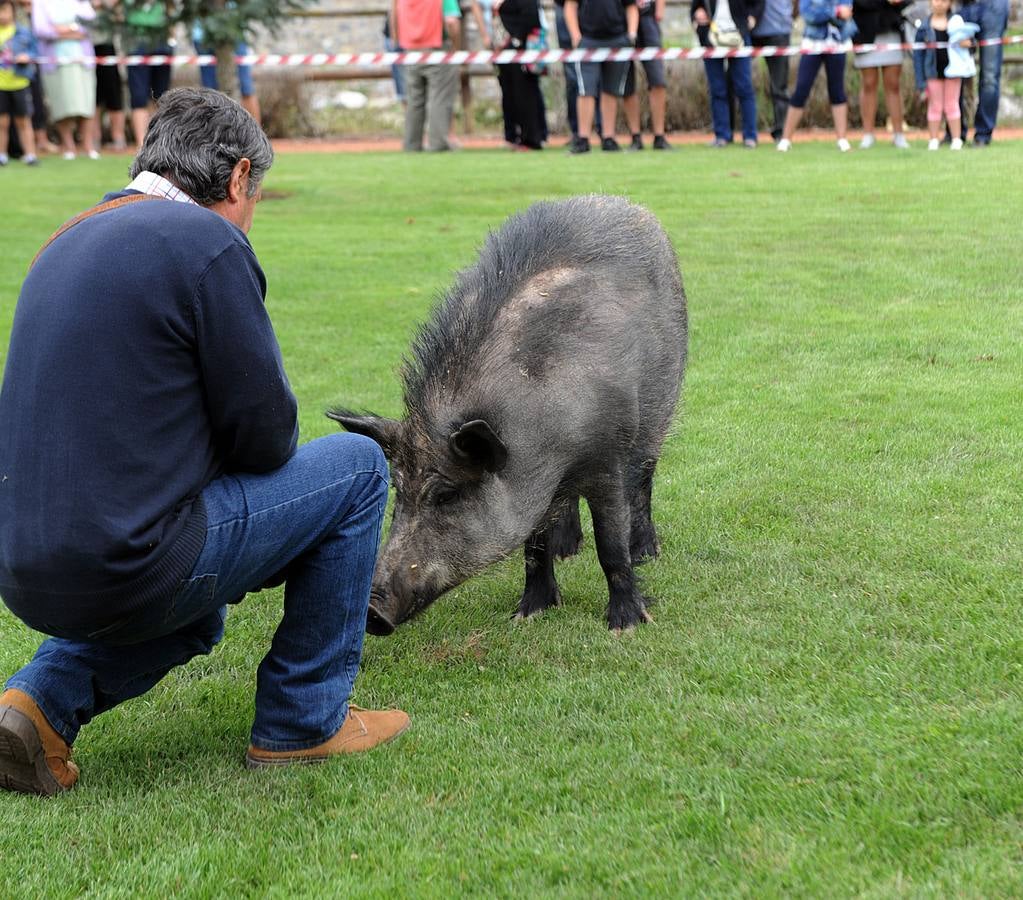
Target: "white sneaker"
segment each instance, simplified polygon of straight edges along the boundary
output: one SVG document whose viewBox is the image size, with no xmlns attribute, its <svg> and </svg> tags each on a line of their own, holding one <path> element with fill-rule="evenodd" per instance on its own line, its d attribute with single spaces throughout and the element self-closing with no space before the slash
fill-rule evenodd
<svg viewBox="0 0 1023 900">
<path fill-rule="evenodd" d="M 98 160 L 101 158 L 100 153 L 95 150 L 90 150 L 87 155 L 90 160 Z"/>
<path fill-rule="evenodd" d="M 907 150 L 911 148 L 903 132 L 896 132 L 893 137 L 893 144 L 896 149 L 903 150 Z"/>
<path fill-rule="evenodd" d="M 62 158 L 67 161 L 71 161 L 76 158 L 76 154 L 71 151 L 67 151 L 62 154 Z"/>
<path fill-rule="evenodd" d="M 939 150 L 940 144 L 939 139 L 935 138 L 929 139 L 927 147 L 928 151 L 935 151 Z"/>
<path fill-rule="evenodd" d="M 845 153 L 850 151 L 851 146 L 848 140 L 844 138 L 837 139 L 837 146 L 840 152 Z"/>
<path fill-rule="evenodd" d="M 956 138 L 951 141 L 950 149 L 955 151 L 962 150 L 963 146 L 963 142 L 961 138 Z"/>
<path fill-rule="evenodd" d="M 791 145 L 791 140 L 783 138 L 778 141 L 776 147 L 777 151 L 782 152 L 789 152 Z"/>
<path fill-rule="evenodd" d="M 864 150 L 869 149 L 874 146 L 876 141 L 874 135 L 869 133 L 864 135 L 861 141 L 860 145 L 860 149 Z"/>
</svg>

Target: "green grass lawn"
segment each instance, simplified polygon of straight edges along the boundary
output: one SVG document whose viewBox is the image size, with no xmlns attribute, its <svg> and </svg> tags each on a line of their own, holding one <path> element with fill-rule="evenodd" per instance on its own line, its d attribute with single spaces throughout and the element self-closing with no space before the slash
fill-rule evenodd
<svg viewBox="0 0 1023 900">
<path fill-rule="evenodd" d="M 0 795 L 0 896 L 450 896 L 1019 896 L 1023 891 L 1023 659 L 1021 433 L 1023 298 L 1021 145 L 998 142 L 986 151 L 926 154 L 918 141 L 913 152 L 838 153 L 831 144 L 797 145 L 790 154 L 685 148 L 668 155 L 505 154 L 285 156 L 270 173 L 251 239 L 270 280 L 268 303 L 300 405 L 303 440 L 332 431 L 321 411 L 333 402 L 400 414 L 397 368 L 413 328 L 490 229 L 533 200 L 596 190 L 626 194 L 658 214 L 677 246 L 690 303 L 691 353 L 683 408 L 662 460 L 654 500 L 664 553 L 643 569 L 656 623 L 615 640 L 602 619 L 607 594 L 588 533 L 584 553 L 559 568 L 564 605 L 527 624 L 509 621 L 521 588 L 521 555 L 466 583 L 389 639 L 369 638 L 354 699 L 363 706 L 400 705 L 413 715 L 413 728 L 392 747 L 323 766 L 252 774 L 243 769 L 256 669 L 282 612 L 280 590 L 252 596 L 229 617 L 227 638 L 213 654 L 175 672 L 151 693 L 95 720 L 75 744 L 83 779 L 72 793 L 52 800 Z M 40 243 L 63 220 L 126 182 L 124 158 L 0 171 L 5 250 L 0 265 L 0 346 L 5 346 L 22 273 Z M 0 674 L 14 672 L 40 640 L 4 611 L 0 616 Z"/>
</svg>

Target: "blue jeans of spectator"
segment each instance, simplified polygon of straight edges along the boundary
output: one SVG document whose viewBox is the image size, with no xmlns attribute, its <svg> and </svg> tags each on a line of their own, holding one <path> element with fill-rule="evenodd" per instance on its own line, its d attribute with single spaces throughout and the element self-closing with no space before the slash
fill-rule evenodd
<svg viewBox="0 0 1023 900">
<path fill-rule="evenodd" d="M 974 139 L 983 142 L 990 141 L 996 124 L 1000 97 L 1000 81 L 1004 47 L 1000 44 L 979 47 L 979 68 L 978 103 L 974 121 Z M 961 13 L 965 21 L 980 24 L 977 40 L 1002 38 L 1007 28 L 1008 18 L 1008 0 L 982 0 L 962 7 Z"/>
<path fill-rule="evenodd" d="M 391 67 L 392 78 L 397 99 L 401 102 L 406 102 L 406 92 L 403 66 L 398 64 L 392 64 Z M 401 52 L 402 48 L 394 41 L 390 37 L 385 37 L 384 42 L 384 47 L 387 52 Z"/>
<path fill-rule="evenodd" d="M 733 58 L 728 61 L 729 67 L 726 75 L 725 59 L 705 59 L 704 64 L 710 95 L 712 120 L 715 138 L 727 142 L 733 141 L 733 132 L 731 123 L 728 85 L 730 76 L 735 95 L 738 99 L 742 116 L 743 139 L 757 141 L 757 122 L 756 101 L 752 79 L 751 58 Z"/>
<path fill-rule="evenodd" d="M 236 65 L 237 74 L 241 96 L 250 97 L 254 95 L 255 91 L 252 73 L 252 67 L 248 65 Z M 200 78 L 202 86 L 214 90 L 219 90 L 217 71 L 217 65 L 200 65 Z M 195 49 L 198 55 L 215 55 L 215 47 L 196 43 Z M 236 56 L 244 56 L 250 54 L 250 49 L 245 42 L 237 42 L 234 51 Z"/>
<path fill-rule="evenodd" d="M 30 695 L 62 738 L 71 745 L 81 728 L 96 715 L 149 690 L 173 668 L 213 649 L 223 635 L 227 606 L 270 583 L 285 583 L 284 616 L 258 669 L 252 743 L 267 750 L 296 750 L 315 746 L 337 733 L 348 712 L 348 701 L 361 659 L 370 588 L 387 494 L 387 467 L 379 446 L 365 437 L 342 433 L 305 443 L 285 465 L 270 473 L 224 475 L 202 491 L 208 519 L 206 542 L 191 574 L 160 609 L 147 608 L 108 629 L 99 640 L 47 639 L 30 662 L 6 683 Z"/>
</svg>

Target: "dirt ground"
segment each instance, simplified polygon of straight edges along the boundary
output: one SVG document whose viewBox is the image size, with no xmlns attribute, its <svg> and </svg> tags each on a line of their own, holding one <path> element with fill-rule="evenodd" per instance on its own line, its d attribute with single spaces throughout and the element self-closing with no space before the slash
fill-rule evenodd
<svg viewBox="0 0 1023 900">
<path fill-rule="evenodd" d="M 388 136 L 335 139 L 283 139 L 273 141 L 275 151 L 282 153 L 355 153 L 377 151 L 401 151 L 401 138 Z M 492 149 L 504 147 L 503 139 L 497 134 L 475 134 L 470 136 L 458 135 L 458 141 L 463 149 Z M 668 135 L 669 140 L 674 146 L 705 145 L 710 142 L 712 134 L 697 132 L 687 132 Z M 797 131 L 795 142 L 824 141 L 834 141 L 834 132 L 824 129 Z M 1020 140 L 1023 136 L 1023 128 L 998 128 L 995 133 L 995 141 Z M 559 135 L 554 137 L 547 147 L 548 152 L 565 150 L 567 146 L 567 137 Z M 906 134 L 910 140 L 923 141 L 927 136 L 923 130 L 911 130 Z M 849 139 L 855 149 L 863 133 L 855 131 L 849 133 Z M 768 135 L 762 136 L 762 147 L 766 149 L 772 146 Z M 623 147 L 628 143 L 628 137 L 620 134 L 617 139 Z M 878 135 L 879 142 L 886 138 L 881 131 Z M 649 148 L 650 138 L 647 134 L 644 139 Z M 597 149 L 595 139 L 592 146 Z"/>
</svg>

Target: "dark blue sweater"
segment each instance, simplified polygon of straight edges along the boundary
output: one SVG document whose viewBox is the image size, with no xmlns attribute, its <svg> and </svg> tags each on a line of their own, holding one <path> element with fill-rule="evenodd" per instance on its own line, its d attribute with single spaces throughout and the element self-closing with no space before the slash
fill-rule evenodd
<svg viewBox="0 0 1023 900">
<path fill-rule="evenodd" d="M 91 633 L 147 606 L 166 606 L 180 580 L 188 577 L 205 541 L 206 516 L 199 492 L 213 479 L 227 472 L 264 472 L 278 467 L 293 454 L 297 441 L 297 407 L 264 304 L 266 281 L 245 234 L 214 211 L 169 200 L 145 200 L 94 216 L 71 228 L 46 249 L 24 281 L 16 310 L 0 398 L 0 595 L 11 610 L 31 626 L 54 635 Z"/>
</svg>

